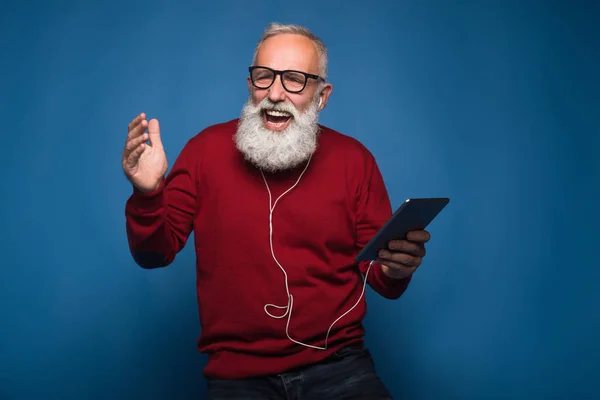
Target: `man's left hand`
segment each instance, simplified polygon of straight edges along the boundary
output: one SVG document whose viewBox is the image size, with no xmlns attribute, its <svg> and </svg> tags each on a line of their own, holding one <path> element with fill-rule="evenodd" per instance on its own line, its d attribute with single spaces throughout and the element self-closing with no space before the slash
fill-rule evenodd
<svg viewBox="0 0 600 400">
<path fill-rule="evenodd" d="M 425 245 L 430 239 L 430 233 L 424 230 L 412 231 L 408 233 L 405 240 L 393 240 L 388 243 L 388 249 L 383 249 L 379 251 L 379 257 L 377 260 L 382 266 L 383 272 L 389 277 L 396 279 L 402 279 L 411 276 L 421 264 L 422 260 L 426 253 Z"/>
</svg>

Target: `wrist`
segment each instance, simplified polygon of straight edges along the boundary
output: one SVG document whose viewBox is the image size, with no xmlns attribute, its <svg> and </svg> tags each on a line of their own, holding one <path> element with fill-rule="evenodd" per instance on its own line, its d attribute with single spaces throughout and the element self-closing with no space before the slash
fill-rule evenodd
<svg viewBox="0 0 600 400">
<path fill-rule="evenodd" d="M 133 190 L 135 194 L 140 195 L 144 197 L 153 197 L 161 192 L 164 187 L 164 179 L 162 178 L 151 188 L 140 188 L 133 184 Z"/>
</svg>

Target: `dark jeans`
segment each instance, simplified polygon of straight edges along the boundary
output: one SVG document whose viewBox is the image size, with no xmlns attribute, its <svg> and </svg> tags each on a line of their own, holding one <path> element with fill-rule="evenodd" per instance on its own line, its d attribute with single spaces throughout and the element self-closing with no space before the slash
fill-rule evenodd
<svg viewBox="0 0 600 400">
<path fill-rule="evenodd" d="M 359 400 L 363 399 L 373 400 L 392 399 L 391 395 L 376 373 L 369 349 L 344 348 L 325 361 L 296 371 L 261 378 L 240 380 L 226 380 L 208 379 L 208 400 L 232 399 L 249 400 L 261 399 L 270 400 L 323 400 L 327 399 L 344 400 Z"/>
</svg>

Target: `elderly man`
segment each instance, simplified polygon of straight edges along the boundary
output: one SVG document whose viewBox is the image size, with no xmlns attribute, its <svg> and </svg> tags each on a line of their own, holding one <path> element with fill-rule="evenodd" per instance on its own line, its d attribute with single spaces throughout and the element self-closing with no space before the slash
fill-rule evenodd
<svg viewBox="0 0 600 400">
<path fill-rule="evenodd" d="M 210 126 L 189 140 L 166 176 L 168 166 L 160 135 L 159 122 L 141 113 L 131 121 L 122 159 L 123 168 L 134 189 L 126 205 L 126 224 L 131 254 L 143 269 L 169 266 L 194 230 L 196 256 L 197 292 L 201 331 L 197 349 L 209 356 L 205 370 L 210 398 L 232 398 L 381 399 L 391 396 L 377 374 L 369 352 L 364 346 L 365 284 L 369 284 L 378 294 L 390 299 L 400 298 L 421 262 L 430 233 L 423 231 L 411 232 L 406 239 L 393 241 L 381 251 L 379 259 L 371 263 L 355 262 L 354 257 L 391 215 L 390 201 L 380 172 L 371 153 L 356 140 L 317 123 L 319 112 L 327 105 L 333 86 L 326 81 L 327 51 L 325 44 L 305 28 L 291 25 L 270 24 L 257 45 L 247 81 L 250 96 L 238 119 Z"/>
</svg>

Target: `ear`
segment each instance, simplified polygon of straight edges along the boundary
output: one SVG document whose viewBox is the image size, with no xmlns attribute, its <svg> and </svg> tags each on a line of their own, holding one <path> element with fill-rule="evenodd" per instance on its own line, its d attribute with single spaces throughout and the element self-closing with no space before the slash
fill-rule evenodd
<svg viewBox="0 0 600 400">
<path fill-rule="evenodd" d="M 319 111 L 323 110 L 326 106 L 328 102 L 329 96 L 331 95 L 333 88 L 332 84 L 328 83 L 326 83 L 321 90 L 319 97 L 320 105 L 318 108 Z"/>
<path fill-rule="evenodd" d="M 247 83 L 249 94 L 252 92 L 252 86 L 253 88 L 252 82 L 250 76 L 248 76 L 247 79 Z"/>
</svg>

